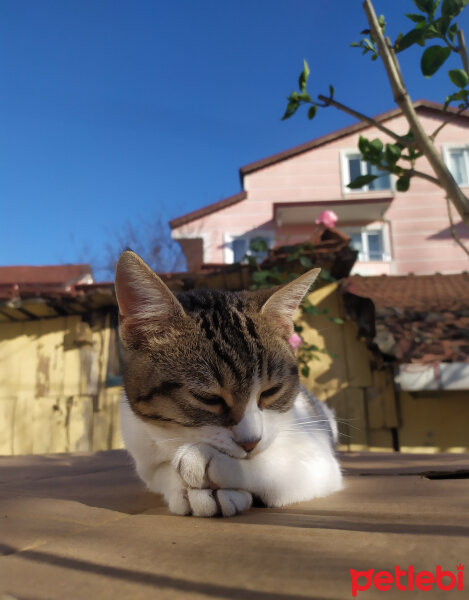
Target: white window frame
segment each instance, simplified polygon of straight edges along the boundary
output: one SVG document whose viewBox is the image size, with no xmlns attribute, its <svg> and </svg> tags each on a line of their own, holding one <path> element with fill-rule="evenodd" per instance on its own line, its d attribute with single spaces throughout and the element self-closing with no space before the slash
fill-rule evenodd
<svg viewBox="0 0 469 600">
<path fill-rule="evenodd" d="M 249 256 L 249 245 L 251 240 L 261 238 L 267 241 L 269 249 L 274 247 L 275 239 L 274 231 L 261 231 L 256 233 L 242 234 L 231 234 L 225 233 L 224 238 L 224 250 L 225 264 L 234 264 L 234 260 L 233 241 L 240 239 L 247 241 L 247 253 Z"/>
<path fill-rule="evenodd" d="M 453 144 L 446 144 L 442 147 L 443 151 L 443 157 L 446 165 L 451 172 L 450 158 L 451 150 L 464 150 L 464 159 L 466 171 L 466 176 L 467 180 L 465 182 L 458 184 L 462 187 L 469 187 L 469 144 L 451 143 Z"/>
<path fill-rule="evenodd" d="M 394 183 L 393 176 L 389 173 L 390 182 L 390 186 L 381 190 L 376 190 L 370 189 L 369 184 L 357 189 L 351 189 L 346 186 L 351 182 L 349 174 L 349 166 L 348 162 L 350 158 L 355 157 L 361 158 L 360 152 L 355 149 L 350 149 L 348 150 L 342 150 L 340 153 L 341 170 L 342 180 L 342 189 L 344 194 L 365 193 L 382 193 L 388 191 L 392 192 Z M 366 165 L 368 161 L 361 160 L 361 174 L 366 176 Z"/>
<path fill-rule="evenodd" d="M 354 233 L 360 233 L 362 236 L 362 242 L 363 252 L 360 252 L 357 258 L 357 262 L 388 263 L 392 261 L 390 247 L 389 225 L 386 223 L 375 223 L 370 225 L 344 227 L 343 230 L 347 235 Z M 368 232 L 374 232 L 378 231 L 381 233 L 383 249 L 383 258 L 379 260 L 369 258 L 368 241 L 366 234 Z"/>
</svg>

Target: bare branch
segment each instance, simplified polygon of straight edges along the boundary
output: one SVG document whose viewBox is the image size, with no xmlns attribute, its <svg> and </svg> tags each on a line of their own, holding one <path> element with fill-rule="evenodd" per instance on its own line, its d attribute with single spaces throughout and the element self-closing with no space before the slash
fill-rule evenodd
<svg viewBox="0 0 469 600">
<path fill-rule="evenodd" d="M 462 248 L 465 253 L 469 256 L 469 250 L 464 244 L 457 234 L 455 228 L 453 219 L 451 211 L 451 203 L 448 197 L 446 199 L 447 203 L 447 207 L 449 220 L 450 224 L 450 229 L 451 235 L 458 245 Z"/>
<path fill-rule="evenodd" d="M 460 28 L 458 31 L 458 52 L 460 55 L 463 65 L 464 69 L 469 78 L 469 60 L 463 31 Z"/>
<path fill-rule="evenodd" d="M 385 67 L 395 100 L 405 116 L 415 137 L 418 147 L 430 163 L 441 186 L 446 192 L 447 197 L 451 200 L 467 226 L 469 226 L 469 200 L 463 193 L 455 181 L 445 164 L 443 159 L 436 149 L 432 141 L 425 132 L 419 120 L 404 83 L 397 59 L 391 45 L 385 39 L 375 13 L 371 0 L 365 0 L 363 5 L 370 27 L 371 33 L 378 46 L 379 53 Z"/>
<path fill-rule="evenodd" d="M 415 176 L 416 177 L 426 180 L 432 183 L 441 187 L 441 185 L 439 181 L 434 177 L 423 172 L 413 169 L 404 169 L 405 174 L 411 177 Z"/>
<path fill-rule="evenodd" d="M 411 146 L 406 140 L 374 119 L 347 106 L 331 98 L 319 94 L 318 99 L 327 105 L 331 105 L 344 112 L 362 121 L 366 122 L 370 125 L 375 127 L 398 142 L 408 147 Z"/>
<path fill-rule="evenodd" d="M 445 126 L 453 122 L 460 115 L 466 110 L 466 107 L 462 107 L 464 108 L 459 109 L 457 113 L 454 113 L 451 117 L 446 120 L 429 136 L 432 141 L 434 141 L 436 137 Z"/>
</svg>

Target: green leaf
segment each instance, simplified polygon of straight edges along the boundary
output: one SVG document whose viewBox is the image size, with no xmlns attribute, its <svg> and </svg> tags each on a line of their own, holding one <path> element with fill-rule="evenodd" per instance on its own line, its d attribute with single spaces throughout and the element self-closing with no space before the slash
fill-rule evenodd
<svg viewBox="0 0 469 600">
<path fill-rule="evenodd" d="M 300 264 L 305 267 L 305 268 L 310 269 L 314 266 L 313 265 L 311 261 L 308 257 L 304 256 L 300 256 L 299 259 Z"/>
<path fill-rule="evenodd" d="M 302 311 L 307 314 L 314 316 L 316 316 L 320 313 L 316 306 L 307 301 L 303 301 L 305 302 L 302 305 Z"/>
<path fill-rule="evenodd" d="M 303 102 L 309 103 L 313 103 L 312 99 L 308 93 L 306 92 L 302 92 L 297 98 Z"/>
<path fill-rule="evenodd" d="M 327 269 L 322 268 L 319 277 L 324 281 L 333 282 L 337 281 L 335 277 L 333 277 Z"/>
<path fill-rule="evenodd" d="M 467 84 L 469 80 L 468 76 L 464 70 L 460 69 L 454 69 L 450 70 L 448 74 L 451 80 L 456 86 L 460 88 L 464 88 Z"/>
<path fill-rule="evenodd" d="M 427 33 L 427 39 L 431 39 L 433 37 L 438 37 L 443 38 L 447 34 L 451 21 L 450 17 L 441 17 L 434 21 L 432 25 L 428 28 Z"/>
<path fill-rule="evenodd" d="M 285 112 L 281 120 L 286 120 L 286 119 L 291 117 L 297 110 L 299 106 L 299 101 L 296 99 L 291 99 L 288 104 Z"/>
<path fill-rule="evenodd" d="M 425 38 L 425 34 L 423 29 L 415 28 L 404 35 L 400 34 L 396 40 L 394 47 L 396 52 L 400 52 L 408 48 L 416 43 L 420 43 L 424 42 Z"/>
<path fill-rule="evenodd" d="M 430 15 L 433 15 L 437 8 L 439 3 L 439 0 L 436 1 L 432 0 L 413 0 L 414 3 L 418 9 Z"/>
<path fill-rule="evenodd" d="M 452 43 L 454 42 L 458 32 L 458 25 L 459 24 L 455 23 L 448 28 L 448 36 L 450 40 Z"/>
<path fill-rule="evenodd" d="M 253 238 L 250 242 L 249 247 L 252 252 L 259 253 L 267 253 L 269 249 L 268 243 L 265 238 L 258 237 L 257 238 Z"/>
<path fill-rule="evenodd" d="M 451 49 L 448 47 L 444 47 L 436 45 L 435 46 L 431 46 L 424 51 L 421 60 L 421 68 L 422 74 L 426 77 L 430 77 L 438 71 L 438 70 L 447 59 L 451 53 Z"/>
<path fill-rule="evenodd" d="M 299 77 L 299 87 L 302 92 L 304 92 L 305 91 L 307 82 L 310 72 L 308 64 L 306 60 L 304 60 L 304 67 L 302 72 Z"/>
<path fill-rule="evenodd" d="M 267 270 L 260 270 L 258 271 L 254 271 L 252 274 L 252 278 L 255 283 L 260 283 L 265 282 L 266 279 L 270 276 L 270 272 Z"/>
<path fill-rule="evenodd" d="M 309 376 L 310 370 L 309 366 L 303 366 L 301 369 L 301 373 L 306 379 Z"/>
<path fill-rule="evenodd" d="M 378 176 L 376 175 L 366 174 L 368 175 L 360 175 L 346 186 L 350 189 L 359 189 L 375 180 Z"/>
<path fill-rule="evenodd" d="M 366 155 L 369 151 L 370 145 L 370 141 L 366 138 L 365 137 L 360 135 L 358 145 L 360 152 L 364 155 Z"/>
<path fill-rule="evenodd" d="M 381 152 L 383 149 L 383 144 L 381 140 L 377 138 L 370 142 L 370 146 L 378 153 L 382 153 Z"/>
<path fill-rule="evenodd" d="M 333 323 L 339 324 L 339 325 L 344 323 L 344 320 L 340 318 L 336 317 L 332 317 L 331 319 L 330 317 L 330 321 L 335 322 Z"/>
<path fill-rule="evenodd" d="M 404 175 L 399 178 L 396 183 L 396 189 L 400 192 L 407 192 L 410 186 L 410 177 L 406 175 Z"/>
<path fill-rule="evenodd" d="M 314 118 L 317 112 L 317 106 L 318 105 L 314 104 L 309 108 L 307 115 L 310 120 Z"/>
<path fill-rule="evenodd" d="M 443 0 L 441 11 L 442 15 L 451 19 L 452 18 L 457 16 L 469 2 L 469 0 Z"/>
<path fill-rule="evenodd" d="M 426 22 L 426 18 L 424 15 L 416 14 L 406 14 L 405 16 L 415 23 Z"/>
<path fill-rule="evenodd" d="M 389 142 L 386 146 L 385 154 L 386 160 L 388 164 L 393 165 L 398 161 L 401 156 L 401 151 L 400 147 L 394 144 L 389 144 Z"/>
</svg>

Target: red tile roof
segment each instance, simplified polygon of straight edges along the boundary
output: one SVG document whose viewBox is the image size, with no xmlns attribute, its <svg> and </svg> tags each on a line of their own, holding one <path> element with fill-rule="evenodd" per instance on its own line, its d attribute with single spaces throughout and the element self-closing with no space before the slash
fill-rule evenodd
<svg viewBox="0 0 469 600">
<path fill-rule="evenodd" d="M 379 350 L 390 358 L 402 363 L 469 362 L 469 272 L 451 275 L 391 276 L 365 277 L 353 276 L 347 279 L 344 286 L 346 291 L 361 297 L 371 298 L 376 308 L 376 336 L 373 340 Z"/>
<path fill-rule="evenodd" d="M 70 289 L 71 286 L 81 283 L 91 283 L 93 277 L 90 265 L 86 264 L 69 264 L 67 265 L 37 266 L 6 266 L 0 267 L 0 298 L 6 298 L 15 297 L 27 293 L 31 295 L 36 292 L 49 291 L 64 291 Z"/>
<path fill-rule="evenodd" d="M 92 271 L 90 265 L 86 264 L 67 264 L 65 265 L 41 266 L 4 266 L 0 267 L 0 284 L 66 284 L 70 282 L 75 282 L 87 275 L 92 275 Z"/>
<path fill-rule="evenodd" d="M 346 290 L 357 295 L 371 298 L 377 308 L 386 307 L 405 309 L 412 309 L 418 311 L 437 311 L 469 309 L 469 273 L 444 275 L 440 274 L 426 275 L 387 276 L 364 277 L 357 275 L 349 277 Z"/>
</svg>

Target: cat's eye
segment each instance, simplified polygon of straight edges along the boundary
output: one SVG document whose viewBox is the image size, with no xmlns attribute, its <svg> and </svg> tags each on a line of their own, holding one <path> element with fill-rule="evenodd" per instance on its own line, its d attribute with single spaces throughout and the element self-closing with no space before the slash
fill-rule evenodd
<svg viewBox="0 0 469 600">
<path fill-rule="evenodd" d="M 192 394 L 196 400 L 206 405 L 215 407 L 222 406 L 226 403 L 223 397 L 218 395 L 203 395 L 192 392 Z"/>
<path fill-rule="evenodd" d="M 281 385 L 277 385 L 270 388 L 261 392 L 260 397 L 260 399 L 264 399 L 272 396 L 279 392 L 281 388 Z"/>
</svg>

